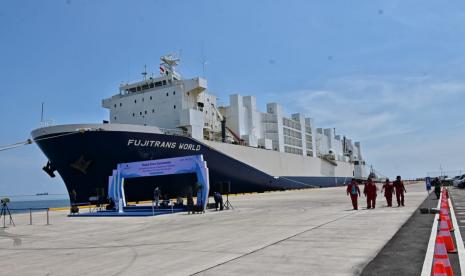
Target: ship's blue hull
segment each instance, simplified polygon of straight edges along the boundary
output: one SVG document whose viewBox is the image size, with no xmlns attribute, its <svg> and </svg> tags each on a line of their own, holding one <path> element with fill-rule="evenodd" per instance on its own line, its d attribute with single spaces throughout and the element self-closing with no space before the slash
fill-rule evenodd
<svg viewBox="0 0 465 276">
<path fill-rule="evenodd" d="M 188 137 L 162 134 L 116 131 L 87 131 L 80 133 L 60 136 L 54 133 L 54 139 L 41 139 L 48 136 L 35 137 L 36 142 L 65 182 L 72 203 L 83 203 L 88 202 L 90 197 L 100 196 L 107 197 L 108 178 L 119 163 L 158 159 L 199 154 L 203 155 L 209 169 L 211 191 L 225 192 L 223 182 L 230 182 L 230 193 L 262 192 L 276 190 L 296 189 L 342 185 L 347 181 L 347 177 L 317 177 L 271 176 L 253 167 L 226 155 L 208 146 Z M 154 187 L 160 187 L 164 195 L 170 197 L 185 196 L 187 185 L 193 185 L 196 181 L 195 176 L 190 174 L 135 179 L 125 183 L 127 199 L 131 201 L 146 200 L 151 199 Z"/>
</svg>

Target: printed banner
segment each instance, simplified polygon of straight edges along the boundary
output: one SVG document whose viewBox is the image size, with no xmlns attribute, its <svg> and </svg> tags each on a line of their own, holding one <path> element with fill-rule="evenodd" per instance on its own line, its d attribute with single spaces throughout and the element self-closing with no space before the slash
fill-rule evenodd
<svg viewBox="0 0 465 276">
<path fill-rule="evenodd" d="M 428 191 L 432 190 L 431 189 L 431 179 L 430 177 L 426 177 L 425 179 L 426 189 Z"/>
</svg>

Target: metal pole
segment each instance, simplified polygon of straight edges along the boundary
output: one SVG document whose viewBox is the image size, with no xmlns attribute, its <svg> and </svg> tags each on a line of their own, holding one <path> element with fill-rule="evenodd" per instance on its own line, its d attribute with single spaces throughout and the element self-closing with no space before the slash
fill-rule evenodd
<svg viewBox="0 0 465 276">
<path fill-rule="evenodd" d="M 47 217 L 47 225 L 49 225 L 49 209 L 48 207 L 46 211 Z"/>
<path fill-rule="evenodd" d="M 154 200 L 152 200 L 152 216 L 154 216 Z"/>
<path fill-rule="evenodd" d="M 44 102 L 42 102 L 41 109 L 41 124 L 43 124 L 44 110 Z M 42 125 L 41 125 L 42 127 L 44 126 Z"/>
<path fill-rule="evenodd" d="M 32 225 L 32 209 L 31 208 L 29 209 L 30 213 L 30 223 L 28 224 Z"/>
<path fill-rule="evenodd" d="M 430 191 L 427 190 L 427 191 L 428 196 L 427 194 L 428 201 L 428 213 L 431 213 L 431 198 Z"/>
</svg>

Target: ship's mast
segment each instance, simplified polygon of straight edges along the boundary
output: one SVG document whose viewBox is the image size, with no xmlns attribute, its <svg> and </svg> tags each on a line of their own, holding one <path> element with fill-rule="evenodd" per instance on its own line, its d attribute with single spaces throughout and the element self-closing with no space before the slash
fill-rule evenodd
<svg viewBox="0 0 465 276">
<path fill-rule="evenodd" d="M 141 74 L 143 75 L 144 81 L 146 81 L 147 71 L 147 67 L 148 66 L 144 65 L 144 70 Z"/>
</svg>

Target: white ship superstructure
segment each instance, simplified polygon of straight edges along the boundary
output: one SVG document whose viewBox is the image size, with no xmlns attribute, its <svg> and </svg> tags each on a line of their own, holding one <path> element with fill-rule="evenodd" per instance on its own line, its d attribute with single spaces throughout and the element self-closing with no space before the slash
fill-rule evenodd
<svg viewBox="0 0 465 276">
<path fill-rule="evenodd" d="M 256 103 L 256 98 L 253 96 L 243 96 L 236 94 L 230 96 L 230 105 L 222 108 L 225 114 L 227 126 L 239 136 L 248 146 L 261 148 L 311 157 L 317 157 L 340 161 L 349 162 L 357 160 L 362 161 L 360 142 L 353 142 L 352 140 L 340 135 L 335 135 L 335 128 L 315 128 L 313 119 L 308 117 L 301 113 L 296 113 L 287 118 L 284 114 L 282 106 L 276 103 L 267 103 L 267 112 L 263 113 L 257 110 Z"/>
<path fill-rule="evenodd" d="M 110 123 L 156 126 L 167 131 L 183 133 L 199 141 L 222 141 L 222 129 L 221 124 L 224 119 L 227 127 L 224 141 L 245 146 L 264 149 L 322 159 L 353 163 L 360 166 L 365 164 L 361 154 L 361 144 L 341 135 L 336 135 L 335 128 L 316 128 L 314 120 L 301 113 L 295 113 L 289 117 L 285 116 L 282 105 L 275 103 L 266 103 L 266 113 L 258 110 L 255 96 L 243 96 L 239 94 L 230 95 L 228 106 L 217 107 L 217 97 L 207 92 L 207 80 L 200 78 L 184 79 L 174 70 L 179 60 L 168 56 L 164 56 L 160 68 L 161 77 L 155 78 L 151 77 L 137 82 L 121 85 L 118 94 L 104 100 L 102 106 L 110 110 Z M 364 168 L 359 168 L 354 175 L 361 177 L 365 177 Z"/>
<path fill-rule="evenodd" d="M 199 139 L 203 139 L 203 129 L 211 129 L 217 132 L 220 130 L 220 124 L 214 115 L 214 106 L 216 106 L 216 97 L 207 93 L 207 81 L 200 77 L 189 79 L 181 79 L 180 75 L 173 70 L 178 60 L 167 56 L 162 58 L 163 63 L 160 66 L 160 70 L 161 76 L 157 78 L 150 77 L 141 81 L 128 84 L 121 84 L 118 94 L 103 100 L 102 106 L 110 110 L 110 123 L 143 125 L 148 126 L 156 126 L 163 129 L 180 130 L 185 130 L 192 138 Z"/>
</svg>

